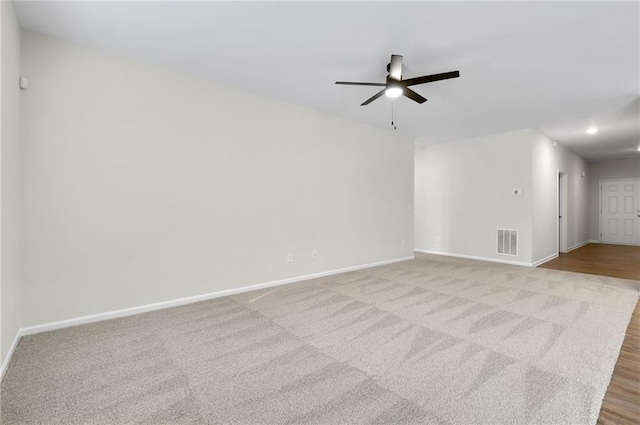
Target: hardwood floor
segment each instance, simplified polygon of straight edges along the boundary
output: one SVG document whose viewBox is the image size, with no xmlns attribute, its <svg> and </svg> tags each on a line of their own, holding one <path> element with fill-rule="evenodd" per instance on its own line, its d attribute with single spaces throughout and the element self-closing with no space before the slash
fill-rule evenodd
<svg viewBox="0 0 640 425">
<path fill-rule="evenodd" d="M 613 375 L 605 396 L 597 424 L 608 425 L 640 424 L 640 418 L 640 302 L 636 307 L 629 324 L 621 351 L 615 367 Z"/>
<path fill-rule="evenodd" d="M 601 408 L 598 424 L 605 425 L 621 425 L 640 424 L 640 302 L 632 315 L 615 369 Z M 609 276 L 628 279 L 640 280 L 640 247 L 623 246 L 599 244 L 590 244 L 566 254 L 561 254 L 559 258 L 549 261 L 539 267 L 545 268 Z"/>
<path fill-rule="evenodd" d="M 640 247 L 634 246 L 608 245 L 606 244 L 589 244 L 566 254 L 561 253 L 559 257 L 543 264 L 538 267 L 545 268 L 583 273 L 610 276 L 627 279 L 640 280 Z"/>
</svg>

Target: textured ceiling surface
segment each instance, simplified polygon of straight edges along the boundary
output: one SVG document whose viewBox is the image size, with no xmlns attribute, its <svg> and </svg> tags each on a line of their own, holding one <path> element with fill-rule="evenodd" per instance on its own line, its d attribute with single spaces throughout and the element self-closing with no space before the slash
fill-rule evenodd
<svg viewBox="0 0 640 425">
<path fill-rule="evenodd" d="M 444 142 L 526 128 L 537 129 L 590 160 L 637 156 L 639 143 L 638 107 L 640 72 L 639 2 L 447 2 L 294 2 L 272 3 L 226 2 L 51 2 L 20 2 L 15 5 L 23 28 L 175 70 L 200 78 L 391 130 L 391 100 L 384 97 L 363 108 L 359 105 L 378 90 L 374 87 L 335 86 L 336 80 L 384 82 L 390 54 L 404 55 L 404 78 L 460 70 L 460 78 L 413 87 L 429 100 L 421 106 L 403 97 L 397 101 L 397 131 L 414 137 L 418 145 Z M 593 124 L 601 129 L 596 135 L 586 135 L 586 129 Z"/>
</svg>

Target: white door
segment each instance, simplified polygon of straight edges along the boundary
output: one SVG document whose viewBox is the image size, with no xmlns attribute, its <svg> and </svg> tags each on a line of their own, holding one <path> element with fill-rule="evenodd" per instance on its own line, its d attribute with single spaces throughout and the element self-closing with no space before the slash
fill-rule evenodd
<svg viewBox="0 0 640 425">
<path fill-rule="evenodd" d="M 601 241 L 605 243 L 640 245 L 640 180 L 620 180 L 616 181 L 601 181 L 601 219 L 600 223 L 601 237 Z"/>
</svg>

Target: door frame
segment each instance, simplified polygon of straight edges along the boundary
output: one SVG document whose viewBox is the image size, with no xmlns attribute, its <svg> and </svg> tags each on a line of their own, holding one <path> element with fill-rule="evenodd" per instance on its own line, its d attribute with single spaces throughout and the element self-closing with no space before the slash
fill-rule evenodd
<svg viewBox="0 0 640 425">
<path fill-rule="evenodd" d="M 604 243 L 602 240 L 602 213 L 603 209 L 602 200 L 602 196 L 603 182 L 634 181 L 640 182 L 640 178 L 620 178 L 616 179 L 599 179 L 599 186 L 598 190 L 599 198 L 598 209 L 599 207 L 598 222 L 599 227 L 598 230 L 599 237 L 598 239 L 599 243 Z M 606 244 L 618 245 L 631 246 L 640 246 L 640 245 L 636 244 L 615 243 L 611 242 L 606 242 Z M 637 199 L 638 202 L 640 206 L 640 199 Z"/>
<path fill-rule="evenodd" d="M 558 169 L 556 174 L 557 180 L 556 188 L 557 192 L 556 201 L 557 205 L 556 216 L 557 229 L 556 233 L 557 243 L 557 253 L 567 253 L 567 247 L 567 201 L 568 197 L 567 192 L 568 187 L 567 182 L 568 175 L 565 171 Z"/>
</svg>

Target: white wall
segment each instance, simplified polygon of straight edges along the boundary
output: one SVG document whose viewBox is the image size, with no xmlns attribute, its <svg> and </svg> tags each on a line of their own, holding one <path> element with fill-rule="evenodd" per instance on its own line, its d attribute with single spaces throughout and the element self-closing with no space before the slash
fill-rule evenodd
<svg viewBox="0 0 640 425">
<path fill-rule="evenodd" d="M 22 307 L 21 286 L 21 215 L 19 126 L 20 92 L 18 85 L 20 70 L 20 33 L 12 2 L 0 1 L 1 34 L 0 83 L 0 130 L 0 200 L 1 204 L 0 215 L 0 322 L 0 363 L 4 360 L 21 324 Z"/>
<path fill-rule="evenodd" d="M 532 131 L 532 174 L 533 196 L 532 208 L 533 216 L 533 263 L 542 260 L 558 253 L 558 170 L 566 174 L 567 182 L 567 206 L 566 214 L 567 236 L 566 246 L 567 251 L 588 241 L 588 222 L 589 218 L 588 207 L 588 165 L 584 159 L 559 144 L 553 147 L 554 141 L 536 131 Z M 585 177 L 581 176 L 585 171 Z"/>
<path fill-rule="evenodd" d="M 430 146 L 416 150 L 415 166 L 416 210 L 414 227 L 416 248 L 421 250 L 527 264 L 533 264 L 557 254 L 558 233 L 557 228 L 557 181 L 558 169 L 567 174 L 568 184 L 567 215 L 567 247 L 571 248 L 588 241 L 588 184 L 581 172 L 587 172 L 588 166 L 584 159 L 561 146 L 553 147 L 553 141 L 531 128 L 519 131 Z M 519 255 L 515 257 L 496 254 L 496 229 L 499 227 L 519 230 Z M 513 195 L 513 189 L 521 189 L 521 196 Z"/>
<path fill-rule="evenodd" d="M 594 162 L 589 163 L 588 179 L 589 183 L 589 208 L 590 213 L 589 228 L 589 236 L 592 241 L 600 241 L 599 225 L 600 213 L 600 207 L 599 202 L 600 180 L 613 179 L 625 179 L 640 178 L 640 157 L 624 159 Z"/>
<path fill-rule="evenodd" d="M 325 271 L 412 256 L 413 142 L 396 134 L 209 83 L 28 32 L 23 32 L 23 72 L 31 79 L 31 87 L 23 96 L 23 120 L 25 212 L 25 322 L 27 326 Z M 295 252 L 295 263 L 286 263 L 287 252 Z M 318 250 L 319 258 L 311 260 L 311 250 Z"/>
<path fill-rule="evenodd" d="M 531 243 L 532 204 L 531 177 L 532 173 L 531 150 L 531 130 L 518 131 L 443 144 L 432 145 L 416 150 L 415 167 L 415 245 L 417 249 L 445 253 L 525 263 L 530 263 L 532 258 Z M 519 229 L 519 252 L 517 257 L 496 254 L 496 228 Z M 522 196 L 513 195 L 513 189 L 521 189 Z"/>
</svg>

